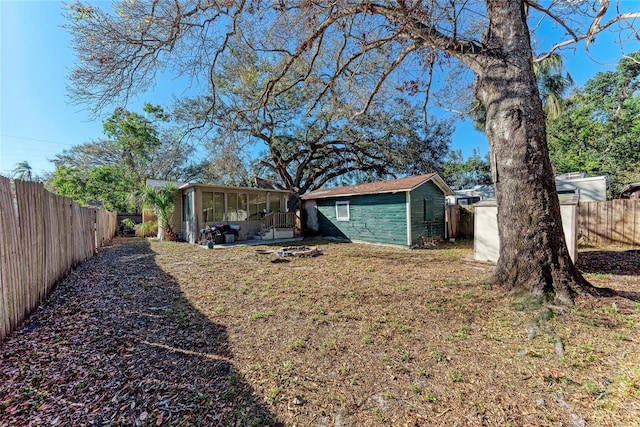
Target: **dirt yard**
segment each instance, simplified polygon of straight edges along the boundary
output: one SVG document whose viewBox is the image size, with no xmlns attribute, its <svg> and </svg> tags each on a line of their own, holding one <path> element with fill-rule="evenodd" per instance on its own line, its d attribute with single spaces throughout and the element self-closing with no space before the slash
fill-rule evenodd
<svg viewBox="0 0 640 427">
<path fill-rule="evenodd" d="M 304 242 L 319 247 L 323 255 L 308 258 L 280 257 L 266 253 L 281 246 L 239 247 L 212 250 L 187 244 L 130 238 L 118 239 L 72 273 L 27 323 L 0 345 L 0 426 L 76 426 L 142 425 L 151 426 L 365 426 L 370 425 L 451 426 L 640 426 L 640 303 L 625 298 L 579 299 L 574 307 L 540 306 L 536 301 L 511 299 L 487 283 L 493 265 L 473 261 L 471 243 L 444 244 L 435 249 L 413 251 L 386 247 L 315 240 Z M 631 250 L 603 248 L 580 251 L 579 267 L 593 284 L 612 288 L 640 301 L 640 252 Z"/>
</svg>

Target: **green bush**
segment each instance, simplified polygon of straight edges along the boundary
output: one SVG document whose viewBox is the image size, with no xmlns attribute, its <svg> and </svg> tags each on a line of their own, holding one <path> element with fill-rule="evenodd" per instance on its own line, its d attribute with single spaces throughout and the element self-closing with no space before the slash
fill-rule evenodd
<svg viewBox="0 0 640 427">
<path fill-rule="evenodd" d="M 136 236 L 141 237 L 153 237 L 157 236 L 158 230 L 158 225 L 157 221 L 149 221 L 136 225 L 135 230 Z"/>
<path fill-rule="evenodd" d="M 126 219 L 121 220 L 119 225 L 118 228 L 118 235 L 128 235 L 134 232 L 136 226 L 134 222 L 129 218 L 124 218 Z"/>
</svg>

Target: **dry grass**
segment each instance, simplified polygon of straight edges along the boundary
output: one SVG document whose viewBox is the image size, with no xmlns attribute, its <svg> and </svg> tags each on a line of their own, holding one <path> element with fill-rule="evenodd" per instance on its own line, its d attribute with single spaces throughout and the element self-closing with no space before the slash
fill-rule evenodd
<svg viewBox="0 0 640 427">
<path fill-rule="evenodd" d="M 89 425 L 96 419 L 103 425 L 279 425 L 293 426 L 435 425 L 452 426 L 640 426 L 640 304 L 623 298 L 581 299 L 571 308 L 542 306 L 533 300 L 512 300 L 487 283 L 493 265 L 473 261 L 471 243 L 444 244 L 436 249 L 412 251 L 387 247 L 313 240 L 304 243 L 319 246 L 324 255 L 313 258 L 280 258 L 255 251 L 280 247 L 239 247 L 211 250 L 186 244 L 132 239 L 117 241 L 113 250 L 125 250 L 107 266 L 104 252 L 75 275 L 102 284 L 73 299 L 81 287 L 65 284 L 33 321 L 3 344 L 1 382 L 44 395 L 40 407 L 30 408 L 27 399 L 0 386 L 0 425 L 11 425 L 9 420 L 50 421 L 69 397 L 61 398 L 61 387 L 73 394 L 75 385 L 58 373 L 55 385 L 32 382 L 33 375 L 50 375 L 61 370 L 36 340 L 65 331 L 64 340 L 73 341 L 69 319 L 79 311 L 63 308 L 79 304 L 85 331 L 92 335 L 93 322 L 119 332 L 120 351 L 107 351 L 104 338 L 73 352 L 56 341 L 56 352 L 68 351 L 80 366 L 83 360 L 97 360 L 91 370 L 127 362 L 126 381 L 92 379 L 86 391 L 96 397 L 77 396 L 78 411 L 61 417 L 72 424 Z M 640 260 L 635 253 L 608 249 L 583 252 L 580 267 L 590 281 L 638 296 L 640 292 Z M 121 401 L 106 410 L 113 395 L 135 397 L 134 409 Z M 50 361 L 44 374 L 35 367 L 44 356 Z M 68 310 L 64 328 L 52 325 Z M 105 362 L 97 356 L 89 359 L 86 353 L 105 354 Z M 110 309 L 113 315 L 107 320 L 99 317 Z"/>
<path fill-rule="evenodd" d="M 234 366 L 267 404 L 277 419 L 288 425 L 583 425 L 638 425 L 640 417 L 640 364 L 639 339 L 640 304 L 617 298 L 599 301 L 579 301 L 573 309 L 543 308 L 534 301 L 512 301 L 486 283 L 493 265 L 473 261 L 471 244 L 445 245 L 436 250 L 411 251 L 379 246 L 322 242 L 323 257 L 295 258 L 277 263 L 275 257 L 257 254 L 253 247 L 209 251 L 185 245 L 152 243 L 158 265 L 176 279 L 189 302 L 213 321 L 226 326 Z M 639 277 L 594 272 L 586 275 L 595 283 L 629 291 L 640 291 Z"/>
</svg>

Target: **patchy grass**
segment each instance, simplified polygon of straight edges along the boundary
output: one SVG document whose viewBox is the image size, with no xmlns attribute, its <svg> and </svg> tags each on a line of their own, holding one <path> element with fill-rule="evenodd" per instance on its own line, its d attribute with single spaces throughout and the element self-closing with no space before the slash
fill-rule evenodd
<svg viewBox="0 0 640 427">
<path fill-rule="evenodd" d="M 199 423 L 190 410 L 209 423 L 222 410 L 237 425 L 263 425 L 267 424 L 329 426 L 392 425 L 580 425 L 636 425 L 640 416 L 640 305 L 625 298 L 579 299 L 572 308 L 541 305 L 534 301 L 508 299 L 499 287 L 488 285 L 492 264 L 473 261 L 471 243 L 446 244 L 437 249 L 412 251 L 381 246 L 315 241 L 304 242 L 321 248 L 323 255 L 313 258 L 288 258 L 286 262 L 272 262 L 276 256 L 256 253 L 256 246 L 209 250 L 185 244 L 148 240 L 155 267 L 162 273 L 153 285 L 161 289 L 167 279 L 176 287 L 173 300 L 139 308 L 140 317 L 151 311 L 187 334 L 171 345 L 175 353 L 193 355 L 192 363 L 207 360 L 202 350 L 194 356 L 189 338 L 225 346 L 219 357 L 229 364 L 222 387 L 202 385 L 190 402 L 165 413 L 149 402 L 144 411 L 130 411 L 138 424 L 156 425 L 159 416 L 181 425 L 223 425 Z M 46 412 L 47 405 L 52 405 L 61 385 L 44 385 L 27 376 L 30 352 L 23 352 L 23 361 L 3 360 L 20 365 L 0 379 L 11 378 L 15 386 L 21 385 L 22 397 L 15 394 L 0 404 L 0 426 L 19 402 L 31 422 Z M 629 293 L 640 292 L 640 277 L 624 272 L 637 264 L 627 261 L 613 272 L 579 264 L 586 277 L 594 283 Z M 109 396 L 109 378 L 97 383 L 85 374 L 69 385 L 77 395 L 98 385 Z M 155 291 L 146 280 L 139 280 L 141 289 L 128 291 L 132 298 L 113 298 L 113 305 L 132 300 L 140 305 L 145 292 Z M 112 357 L 131 356 L 134 342 L 126 340 Z M 17 333 L 3 344 L 12 348 L 22 335 Z M 215 324 L 216 338 L 201 334 Z M 172 335 L 156 336 L 159 346 Z M 210 326 L 193 327 L 195 319 Z M 132 239 L 117 243 L 131 246 Z M 606 250 L 615 260 L 616 250 Z M 83 415 L 82 424 L 93 418 Z M 190 369 L 182 364 L 174 369 Z M 177 392 L 163 391 L 168 397 Z"/>
<path fill-rule="evenodd" d="M 221 268 L 189 270 L 168 268 L 166 272 L 178 278 L 185 295 L 194 306 L 206 313 L 224 302 L 231 307 L 224 316 L 236 368 L 266 401 L 274 414 L 287 425 L 329 425 L 339 419 L 345 425 L 387 424 L 498 425 L 554 425 L 582 419 L 589 425 L 634 424 L 640 415 L 638 324 L 638 305 L 620 298 L 604 300 L 579 300 L 573 309 L 512 304 L 499 288 L 487 284 L 493 265 L 473 261 L 471 244 L 447 245 L 435 250 L 410 251 L 380 246 L 311 241 L 325 253 L 317 258 L 296 258 L 287 263 L 271 263 L 272 258 L 258 254 L 250 247 L 211 252 L 188 247 L 189 259 L 213 258 Z M 597 284 L 632 291 L 640 285 L 639 277 L 593 273 L 585 275 Z M 185 257 L 184 245 L 154 243 L 158 264 L 171 266 Z M 269 376 L 269 372 L 289 362 L 291 373 L 284 378 Z M 254 312 L 271 314 L 260 322 L 246 322 Z M 530 338 L 526 327 L 536 319 L 537 334 Z M 279 399 L 269 397 L 276 388 Z M 254 369 L 256 362 L 267 369 Z M 292 405 L 294 398 L 305 404 Z M 214 293 L 213 302 L 204 297 Z"/>
</svg>

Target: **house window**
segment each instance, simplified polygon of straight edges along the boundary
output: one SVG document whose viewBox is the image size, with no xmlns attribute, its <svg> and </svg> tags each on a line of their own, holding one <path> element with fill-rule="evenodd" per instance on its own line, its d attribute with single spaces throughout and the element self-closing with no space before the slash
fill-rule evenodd
<svg viewBox="0 0 640 427">
<path fill-rule="evenodd" d="M 335 201 L 336 213 L 336 219 L 339 221 L 350 221 L 350 202 L 346 201 L 337 201 L 336 203 Z"/>
<path fill-rule="evenodd" d="M 218 222 L 224 220 L 224 193 L 212 192 L 202 192 L 202 216 L 204 222 Z"/>
</svg>

